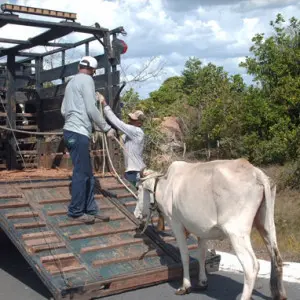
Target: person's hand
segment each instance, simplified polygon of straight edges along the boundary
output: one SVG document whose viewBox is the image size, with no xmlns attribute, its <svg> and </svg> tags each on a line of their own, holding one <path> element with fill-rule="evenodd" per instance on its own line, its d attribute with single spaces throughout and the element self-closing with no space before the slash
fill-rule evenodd
<svg viewBox="0 0 300 300">
<path fill-rule="evenodd" d="M 101 103 L 102 105 L 106 105 L 107 104 L 105 98 L 101 93 L 97 92 L 96 93 L 96 97 L 97 101 Z"/>
<path fill-rule="evenodd" d="M 116 137 L 116 130 L 112 128 L 107 132 L 107 136 L 108 138 L 112 138 Z"/>
</svg>

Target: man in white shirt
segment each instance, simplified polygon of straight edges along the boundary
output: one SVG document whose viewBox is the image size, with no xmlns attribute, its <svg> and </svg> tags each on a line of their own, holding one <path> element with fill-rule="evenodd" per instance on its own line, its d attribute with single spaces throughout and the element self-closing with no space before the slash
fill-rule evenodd
<svg viewBox="0 0 300 300">
<path fill-rule="evenodd" d="M 103 110 L 106 117 L 110 122 L 113 125 L 122 132 L 123 132 L 122 139 L 124 146 L 125 172 L 125 178 L 135 186 L 139 180 L 140 174 L 146 166 L 143 160 L 144 140 L 144 133 L 141 127 L 145 118 L 145 116 L 143 112 L 139 110 L 129 114 L 129 120 L 127 124 L 118 118 L 106 102 L 104 97 L 99 93 L 99 99 L 102 104 L 104 108 Z"/>
</svg>

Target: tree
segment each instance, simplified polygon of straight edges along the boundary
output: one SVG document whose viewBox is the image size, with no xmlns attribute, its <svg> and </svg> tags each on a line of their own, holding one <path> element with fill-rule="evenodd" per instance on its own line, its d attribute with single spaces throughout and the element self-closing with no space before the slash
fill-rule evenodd
<svg viewBox="0 0 300 300">
<path fill-rule="evenodd" d="M 252 131 L 252 138 L 254 134 L 261 139 L 256 141 L 256 152 L 252 156 L 254 160 L 261 162 L 283 162 L 291 158 L 295 158 L 299 136 L 298 132 L 300 108 L 300 44 L 299 40 L 300 32 L 300 22 L 295 18 L 291 18 L 288 25 L 284 26 L 286 22 L 281 14 L 278 14 L 276 20 L 269 22 L 275 32 L 272 36 L 265 38 L 264 34 L 257 34 L 252 40 L 255 44 L 249 49 L 253 53 L 253 57 L 248 57 L 240 65 L 246 68 L 249 75 L 254 75 L 254 81 L 258 83 L 260 87 L 260 107 L 255 117 L 253 106 L 251 108 L 252 116 L 257 120 L 260 118 L 261 127 Z M 253 94 L 248 97 L 248 100 L 252 99 L 251 106 L 257 104 L 256 91 L 252 89 Z M 253 143 L 253 140 L 247 143 Z"/>
<path fill-rule="evenodd" d="M 159 57 L 157 55 L 146 60 L 140 65 L 138 67 L 134 64 L 130 65 L 126 65 L 126 63 L 122 63 L 121 70 L 123 74 L 124 79 L 127 84 L 131 84 L 130 85 L 132 89 L 136 84 L 142 84 L 146 82 L 147 81 L 159 78 L 164 72 L 165 62 Z"/>
<path fill-rule="evenodd" d="M 123 118 L 127 118 L 128 113 L 129 113 L 134 110 L 135 110 L 140 101 L 140 97 L 138 93 L 133 90 L 135 89 L 131 88 L 128 90 L 127 90 L 121 98 L 122 108 L 122 116 Z"/>
<path fill-rule="evenodd" d="M 254 80 L 260 84 L 267 99 L 277 105 L 290 116 L 293 122 L 299 123 L 300 101 L 300 28 L 300 22 L 295 18 L 291 18 L 288 26 L 284 27 L 285 21 L 282 15 L 278 14 L 276 20 L 269 22 L 275 32 L 272 37 L 265 38 L 264 34 L 257 34 L 252 40 L 255 44 L 249 49 L 254 55 L 254 57 L 246 57 L 246 61 L 239 64 L 247 69 L 247 73 L 254 76 Z"/>
<path fill-rule="evenodd" d="M 192 57 L 186 63 L 183 72 L 184 91 L 188 96 L 188 104 L 194 109 L 193 116 L 194 121 L 190 129 L 189 136 L 187 140 L 188 144 L 191 149 L 200 149 L 204 148 L 209 149 L 219 140 L 222 126 L 229 105 L 231 101 L 231 83 L 228 75 L 223 68 L 210 63 L 204 67 L 199 59 Z"/>
<path fill-rule="evenodd" d="M 178 109 L 180 105 L 184 104 L 186 98 L 183 89 L 183 78 L 179 76 L 171 77 L 164 81 L 160 88 L 156 91 L 150 93 L 150 98 L 143 102 L 143 106 L 145 110 L 152 113 L 155 117 L 161 117 L 171 115 L 178 115 L 179 113 Z M 182 115 L 182 110 L 180 112 Z"/>
</svg>

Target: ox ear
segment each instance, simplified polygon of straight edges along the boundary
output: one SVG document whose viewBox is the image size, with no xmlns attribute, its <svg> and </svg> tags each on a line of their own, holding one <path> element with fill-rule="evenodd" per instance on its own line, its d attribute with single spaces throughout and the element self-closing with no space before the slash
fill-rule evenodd
<svg viewBox="0 0 300 300">
<path fill-rule="evenodd" d="M 143 180 L 145 179 L 151 175 L 153 175 L 153 173 L 155 173 L 153 170 L 149 169 L 145 169 L 147 168 L 143 169 L 140 173 L 140 177 L 142 181 Z"/>
<path fill-rule="evenodd" d="M 158 218 L 157 227 L 158 232 L 159 231 L 164 231 L 165 229 L 165 224 L 164 217 L 160 211 Z"/>
</svg>

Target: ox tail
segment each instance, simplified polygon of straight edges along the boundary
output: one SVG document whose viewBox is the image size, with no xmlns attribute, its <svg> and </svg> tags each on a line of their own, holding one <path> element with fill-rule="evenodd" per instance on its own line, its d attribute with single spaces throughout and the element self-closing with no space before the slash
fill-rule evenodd
<svg viewBox="0 0 300 300">
<path fill-rule="evenodd" d="M 270 287 L 272 295 L 272 300 L 282 300 L 287 299 L 285 289 L 283 285 L 283 263 L 277 244 L 276 230 L 275 226 L 274 217 L 275 202 L 276 192 L 276 185 L 270 181 L 268 177 L 260 170 L 256 168 L 259 182 L 264 188 L 264 196 L 261 204 L 255 218 L 255 225 L 263 239 L 270 255 L 271 261 L 271 266 Z"/>
</svg>

